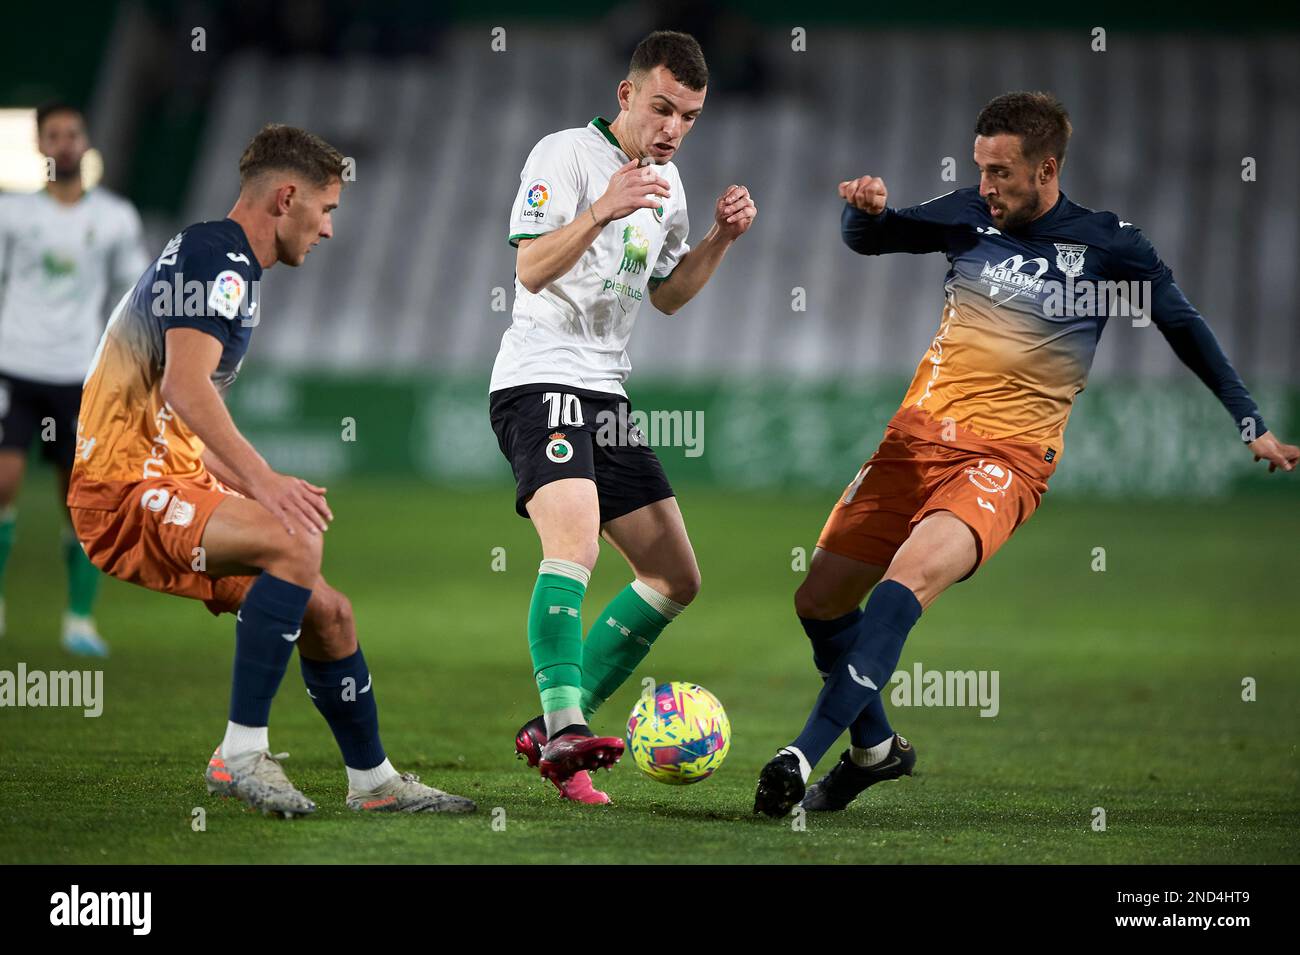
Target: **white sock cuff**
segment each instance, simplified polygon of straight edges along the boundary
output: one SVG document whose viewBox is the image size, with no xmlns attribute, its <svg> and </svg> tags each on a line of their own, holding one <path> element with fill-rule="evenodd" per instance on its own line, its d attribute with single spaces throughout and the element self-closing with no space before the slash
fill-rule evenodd
<svg viewBox="0 0 1300 955">
<path fill-rule="evenodd" d="M 792 746 L 788 746 L 779 751 L 783 753 L 794 755 L 797 757 L 803 782 L 806 784 L 811 774 L 812 768 L 807 758 L 800 749 Z"/>
<path fill-rule="evenodd" d="M 399 775 L 387 757 L 382 763 L 372 769 L 360 770 L 345 766 L 350 788 L 359 792 L 373 792 L 390 779 L 394 778 Z"/>
<path fill-rule="evenodd" d="M 226 732 L 220 750 L 222 758 L 228 760 L 248 753 L 269 750 L 268 726 L 252 727 L 228 721 Z"/>
<path fill-rule="evenodd" d="M 850 759 L 855 765 L 865 768 L 876 764 L 884 760 L 888 756 L 893 744 L 894 738 L 892 735 L 883 741 L 870 747 L 865 747 L 850 746 Z"/>
<path fill-rule="evenodd" d="M 648 604 L 663 616 L 670 621 L 685 610 L 686 606 L 670 599 L 639 579 L 634 579 L 631 585 L 635 592 Z"/>
<path fill-rule="evenodd" d="M 591 571 L 579 563 L 562 559 L 551 558 L 542 560 L 539 567 L 539 574 L 553 574 L 566 577 L 578 581 L 586 587 L 590 581 Z"/>
</svg>

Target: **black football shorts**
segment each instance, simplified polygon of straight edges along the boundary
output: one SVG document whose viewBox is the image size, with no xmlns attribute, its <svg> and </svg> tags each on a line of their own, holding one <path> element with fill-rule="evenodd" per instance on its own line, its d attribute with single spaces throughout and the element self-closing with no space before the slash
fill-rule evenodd
<svg viewBox="0 0 1300 955">
<path fill-rule="evenodd" d="M 71 470 L 75 453 L 77 424 L 82 392 L 82 384 L 48 384 L 0 373 L 0 448 L 26 452 L 39 436 L 43 456 L 58 467 Z"/>
<path fill-rule="evenodd" d="M 539 487 L 564 478 L 588 478 L 596 483 L 602 524 L 674 495 L 657 455 L 646 441 L 642 432 L 629 422 L 630 403 L 620 395 L 577 388 L 567 385 L 536 383 L 501 389 L 490 394 L 490 420 L 503 454 L 510 463 L 517 482 L 516 512 L 527 518 L 526 502 Z"/>
</svg>

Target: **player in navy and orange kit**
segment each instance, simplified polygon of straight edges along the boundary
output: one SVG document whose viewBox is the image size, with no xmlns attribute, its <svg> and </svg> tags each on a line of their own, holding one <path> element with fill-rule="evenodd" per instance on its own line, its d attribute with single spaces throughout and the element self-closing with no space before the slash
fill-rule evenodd
<svg viewBox="0 0 1300 955">
<path fill-rule="evenodd" d="M 944 252 L 949 261 L 940 326 L 876 452 L 862 467 L 830 514 L 795 604 L 825 683 L 803 732 L 763 768 L 754 809 L 779 818 L 799 802 L 808 811 L 841 810 L 869 785 L 911 774 L 916 752 L 888 723 L 879 693 L 893 673 L 908 633 L 926 607 L 952 584 L 969 577 L 1033 514 L 1064 451 L 1064 432 L 1073 399 L 1083 388 L 1107 314 L 1125 305 L 1113 297 L 1117 282 L 1150 295 L 1123 302 L 1150 301 L 1149 315 L 1176 353 L 1219 398 L 1256 459 L 1290 472 L 1300 458 L 1300 448 L 1276 440 L 1200 314 L 1188 302 L 1146 238 L 1133 224 L 1069 201 L 1058 184 L 1071 127 L 1063 106 L 1047 93 L 1010 93 L 991 101 L 976 120 L 974 154 L 981 182 L 904 210 L 887 209 L 884 182 L 869 176 L 840 184 L 843 241 L 859 254 Z M 811 770 L 848 727 L 852 745 L 819 783 L 806 787 Z"/>
<path fill-rule="evenodd" d="M 273 700 L 296 645 L 308 693 L 330 726 L 343 755 L 349 783 L 346 805 L 356 811 L 472 811 L 475 803 L 430 787 L 392 767 L 380 741 L 372 678 L 359 648 L 350 603 L 321 578 L 322 536 L 332 519 L 323 488 L 272 470 L 235 426 L 220 396 L 236 377 L 260 316 L 258 287 L 263 271 L 278 262 L 299 266 L 317 243 L 329 238 L 342 184 L 343 157 L 331 146 L 304 130 L 274 124 L 259 131 L 240 159 L 240 196 L 227 218 L 190 226 L 175 236 L 115 308 L 84 383 L 68 504 L 77 536 L 91 562 L 111 576 L 158 591 L 203 600 L 213 613 L 236 612 L 234 668 L 227 729 L 205 772 L 209 792 L 237 797 L 254 808 L 288 817 L 312 812 L 316 805 L 293 786 L 269 748 L 267 724 Z"/>
</svg>

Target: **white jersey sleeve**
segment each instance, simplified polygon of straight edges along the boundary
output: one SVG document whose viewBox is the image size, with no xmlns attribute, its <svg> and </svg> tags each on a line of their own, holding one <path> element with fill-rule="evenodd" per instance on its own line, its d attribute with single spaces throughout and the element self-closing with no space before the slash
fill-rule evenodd
<svg viewBox="0 0 1300 955">
<path fill-rule="evenodd" d="M 660 280 L 667 278 L 679 262 L 691 249 L 687 241 L 689 234 L 689 222 L 685 192 L 679 176 L 677 179 L 673 207 L 669 217 L 667 233 L 651 274 L 651 279 Z"/>
<path fill-rule="evenodd" d="M 552 133 L 539 141 L 531 152 L 521 173 L 521 184 L 512 208 L 509 230 L 509 243 L 516 247 L 519 239 L 538 237 L 573 222 L 586 193 L 585 170 L 579 162 L 572 137 Z"/>
</svg>

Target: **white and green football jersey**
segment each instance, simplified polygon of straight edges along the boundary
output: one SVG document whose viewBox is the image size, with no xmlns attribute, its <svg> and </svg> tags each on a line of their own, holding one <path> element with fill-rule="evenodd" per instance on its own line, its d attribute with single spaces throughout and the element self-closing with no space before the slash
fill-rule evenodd
<svg viewBox="0 0 1300 955">
<path fill-rule="evenodd" d="M 670 196 L 659 209 L 642 209 L 606 225 L 574 267 L 535 295 L 516 280 L 512 322 L 505 333 L 493 368 L 490 391 L 534 383 L 555 383 L 621 395 L 630 367 L 626 348 L 639 307 L 648 295 L 648 280 L 665 278 L 689 250 L 687 204 L 677 168 L 670 162 L 653 168 L 669 185 Z M 546 135 L 533 149 L 521 173 L 521 185 L 510 214 L 509 239 L 513 246 L 521 239 L 539 237 L 590 214 L 589 208 L 605 191 L 614 172 L 629 161 L 604 119 L 598 118 L 586 126 Z"/>
<path fill-rule="evenodd" d="M 61 203 L 46 192 L 0 196 L 0 260 L 3 264 L 3 285 L 0 289 L 0 372 L 48 384 L 81 384 L 104 328 L 108 308 L 147 268 L 150 260 L 143 246 L 140 217 L 130 202 L 101 188 L 94 188 L 70 205 Z"/>
</svg>

